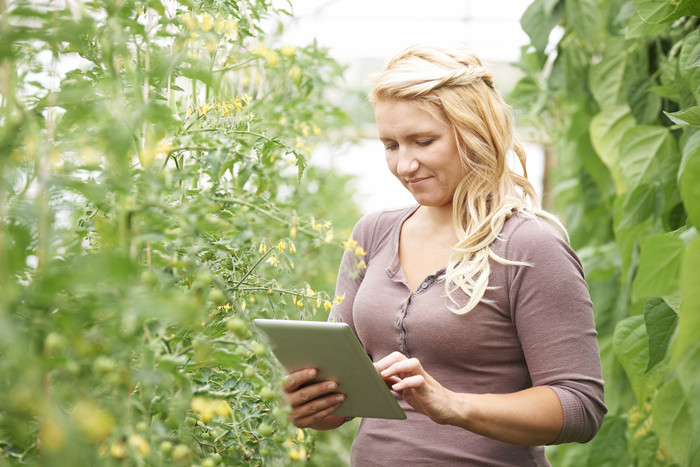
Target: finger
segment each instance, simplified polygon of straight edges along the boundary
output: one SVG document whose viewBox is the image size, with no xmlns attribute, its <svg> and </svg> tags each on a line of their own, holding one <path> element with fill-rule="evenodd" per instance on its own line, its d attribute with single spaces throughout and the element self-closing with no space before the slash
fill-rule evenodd
<svg viewBox="0 0 700 467">
<path fill-rule="evenodd" d="M 315 422 L 333 414 L 342 404 L 345 397 L 341 394 L 330 397 L 329 398 L 332 404 L 318 411 L 314 411 L 319 405 L 309 410 L 314 413 L 305 416 L 298 414 L 292 419 L 293 424 L 299 428 L 306 428 L 311 426 Z M 312 404 L 316 404 L 315 400 Z"/>
<path fill-rule="evenodd" d="M 324 397 L 320 397 L 293 409 L 291 415 L 295 425 L 299 423 L 312 423 L 315 421 L 325 417 L 336 411 L 342 404 L 345 400 L 345 394 L 333 394 Z"/>
<path fill-rule="evenodd" d="M 381 372 L 392 365 L 400 361 L 408 359 L 407 357 L 399 352 L 393 352 L 378 361 L 374 363 L 375 368 L 380 372 Z"/>
<path fill-rule="evenodd" d="M 405 359 L 392 364 L 392 365 L 385 369 L 380 372 L 382 377 L 389 377 L 394 375 L 424 373 L 424 372 L 420 363 L 415 357 L 410 359 Z"/>
<path fill-rule="evenodd" d="M 286 393 L 290 393 L 296 391 L 300 387 L 305 384 L 313 380 L 318 374 L 318 370 L 314 368 L 309 368 L 297 371 L 288 374 L 282 384 L 283 389 Z"/>
<path fill-rule="evenodd" d="M 287 401 L 293 409 L 327 394 L 336 391 L 339 385 L 334 381 L 325 381 L 307 386 L 287 394 Z"/>
<path fill-rule="evenodd" d="M 402 379 L 390 387 L 395 391 L 402 391 L 408 389 L 412 389 L 420 391 L 424 388 L 425 378 L 421 375 L 415 375 Z"/>
</svg>

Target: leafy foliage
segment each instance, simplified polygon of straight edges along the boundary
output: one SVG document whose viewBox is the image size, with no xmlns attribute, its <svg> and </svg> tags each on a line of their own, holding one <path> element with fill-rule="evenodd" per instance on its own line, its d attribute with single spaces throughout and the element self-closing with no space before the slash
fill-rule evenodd
<svg viewBox="0 0 700 467">
<path fill-rule="evenodd" d="M 549 175 L 554 180 L 555 209 L 564 216 L 573 244 L 583 260 L 593 300 L 606 383 L 606 401 L 610 410 L 600 433 L 589 445 L 552 447 L 548 454 L 554 465 L 637 465 L 697 465 L 700 461 L 700 380 L 697 376 L 700 356 L 700 330 L 698 286 L 700 239 L 697 235 L 700 176 L 700 32 L 700 9 L 694 0 L 534 0 L 520 21 L 532 44 L 524 49 L 520 65 L 525 73 L 510 97 L 538 127 L 546 128 L 558 162 Z M 548 40 L 556 27 L 562 37 L 553 45 Z"/>
<path fill-rule="evenodd" d="M 244 1 L 112 0 L 58 2 L 18 0 L 0 3 L 0 395 L 0 465 L 119 465 L 126 459 L 131 465 L 286 465 L 307 460 L 314 450 L 314 438 L 287 423 L 278 388 L 283 374 L 250 322 L 254 317 L 324 317 L 337 299 L 322 291 L 332 287 L 341 249 L 327 252 L 326 244 L 340 248 L 344 234 L 330 223 L 336 212 L 357 214 L 347 194 L 349 179 L 314 168 L 301 182 L 310 147 L 346 124 L 345 114 L 328 102 L 326 92 L 343 71 L 316 43 L 303 48 L 277 47 L 260 23 L 288 13 L 272 7 L 267 0 Z M 323 213 L 317 196 L 329 195 Z"/>
</svg>

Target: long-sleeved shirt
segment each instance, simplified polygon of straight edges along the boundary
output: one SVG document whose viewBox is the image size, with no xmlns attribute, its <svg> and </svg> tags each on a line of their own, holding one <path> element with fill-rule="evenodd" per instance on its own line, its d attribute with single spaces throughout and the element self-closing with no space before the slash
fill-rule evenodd
<svg viewBox="0 0 700 467">
<path fill-rule="evenodd" d="M 606 411 L 603 395 L 603 382 L 591 302 L 580 260 L 555 228 L 547 222 L 529 215 L 515 214 L 507 220 L 492 249 L 500 257 L 528 265 L 504 265 L 490 259 L 489 287 L 480 303 L 467 314 L 458 315 L 449 310 L 465 305 L 468 296 L 459 289 L 451 294 L 457 305 L 447 296 L 444 281 L 444 268 L 425 278 L 416 291 L 411 291 L 398 258 L 399 237 L 402 224 L 418 207 L 374 212 L 365 216 L 357 223 L 352 236 L 365 251 L 365 269 L 352 276 L 353 252 L 346 252 L 339 271 L 336 293 L 346 298 L 335 307 L 329 318 L 348 322 L 372 360 L 376 361 L 395 351 L 417 358 L 428 373 L 450 391 L 465 393 L 511 393 L 534 386 L 548 386 L 557 394 L 563 410 L 563 428 L 555 443 L 586 442 L 597 432 Z M 411 407 L 396 394 L 407 416 L 407 420 L 363 419 L 352 447 L 351 464 L 355 466 L 418 465 L 472 465 L 505 466 L 548 465 L 543 446 L 521 447 L 490 439 L 455 426 L 437 424 Z"/>
</svg>

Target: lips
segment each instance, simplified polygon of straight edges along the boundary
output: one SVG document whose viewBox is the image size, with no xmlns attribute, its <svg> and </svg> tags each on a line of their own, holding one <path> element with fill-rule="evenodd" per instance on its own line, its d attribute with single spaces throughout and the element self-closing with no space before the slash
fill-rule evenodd
<svg viewBox="0 0 700 467">
<path fill-rule="evenodd" d="M 415 178 L 407 180 L 406 181 L 409 186 L 414 187 L 421 185 L 423 183 L 431 177 L 423 177 L 421 178 Z"/>
</svg>

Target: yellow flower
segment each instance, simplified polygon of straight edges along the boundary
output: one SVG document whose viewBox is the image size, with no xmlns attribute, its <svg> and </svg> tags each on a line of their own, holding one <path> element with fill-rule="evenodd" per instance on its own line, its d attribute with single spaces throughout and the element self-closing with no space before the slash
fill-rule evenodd
<svg viewBox="0 0 700 467">
<path fill-rule="evenodd" d="M 297 231 L 298 229 L 296 225 L 293 225 L 290 229 L 290 237 L 295 238 L 297 234 Z"/>
<path fill-rule="evenodd" d="M 293 47 L 288 45 L 284 45 L 280 50 L 281 53 L 284 57 L 289 58 L 294 56 L 297 50 Z"/>
<path fill-rule="evenodd" d="M 245 311 L 246 307 L 246 303 L 247 302 L 243 301 L 241 303 L 241 311 Z"/>
<path fill-rule="evenodd" d="M 88 401 L 81 401 L 76 404 L 71 415 L 72 419 L 89 440 L 93 442 L 99 442 L 104 440 L 112 431 L 115 425 L 115 420 L 110 413 L 98 407 L 95 403 Z"/>
<path fill-rule="evenodd" d="M 232 308 L 230 305 L 231 304 L 226 303 L 222 308 L 227 312 Z"/>
<path fill-rule="evenodd" d="M 330 243 L 332 242 L 334 237 L 334 233 L 333 230 L 328 230 L 326 233 L 324 241 L 326 242 L 324 243 Z"/>
<path fill-rule="evenodd" d="M 279 251 L 281 251 L 287 248 L 287 243 L 281 240 L 280 240 L 277 245 L 278 252 Z"/>
<path fill-rule="evenodd" d="M 359 244 L 351 237 L 347 240 L 342 242 L 343 245 L 345 250 L 352 250 Z"/>
<path fill-rule="evenodd" d="M 221 399 L 216 399 L 218 400 L 213 401 L 212 405 L 215 412 L 218 416 L 223 417 L 228 417 L 232 415 L 232 411 L 229 405 L 225 400 Z"/>
<path fill-rule="evenodd" d="M 259 249 L 259 254 L 265 254 L 267 251 L 267 246 L 264 242 L 260 244 Z"/>
<path fill-rule="evenodd" d="M 208 14 L 204 13 L 201 20 L 200 25 L 201 29 L 205 32 L 207 32 L 211 29 L 213 25 L 213 21 L 212 17 Z"/>
<path fill-rule="evenodd" d="M 301 460 L 306 458 L 306 450 L 303 446 L 299 446 L 298 448 L 291 449 L 289 453 L 289 455 L 290 459 L 295 460 Z"/>
<path fill-rule="evenodd" d="M 343 300 L 345 298 L 345 294 L 344 292 L 342 296 L 336 296 L 336 297 L 334 301 L 336 304 L 340 304 Z"/>
<path fill-rule="evenodd" d="M 116 459 L 123 459 L 127 454 L 125 443 L 121 440 L 117 440 L 112 443 L 110 450 L 110 454 Z"/>
<path fill-rule="evenodd" d="M 272 255 L 265 261 L 269 264 L 276 267 L 277 266 L 279 265 L 279 261 L 276 256 Z"/>
<path fill-rule="evenodd" d="M 208 52 L 211 53 L 216 51 L 218 47 L 218 45 L 217 41 L 213 40 L 207 40 L 205 45 Z"/>
<path fill-rule="evenodd" d="M 296 437 L 299 442 L 303 442 L 305 438 L 304 430 L 297 428 L 296 435 Z"/>
<path fill-rule="evenodd" d="M 196 397 L 192 399 L 191 406 L 192 410 L 197 413 L 205 424 L 209 422 L 214 417 L 215 413 L 214 409 L 208 400 L 201 397 Z"/>
<path fill-rule="evenodd" d="M 196 25 L 196 21 L 189 13 L 185 13 L 181 18 L 186 27 L 190 31 L 194 29 Z"/>
<path fill-rule="evenodd" d="M 367 267 L 367 266 L 364 260 L 362 260 L 357 264 L 358 269 L 366 269 Z"/>
<path fill-rule="evenodd" d="M 132 434 L 129 436 L 128 443 L 129 445 L 134 448 L 142 455 L 147 456 L 150 452 L 150 446 L 148 442 L 144 438 L 137 434 Z"/>
<path fill-rule="evenodd" d="M 325 310 L 330 310 L 328 309 L 332 308 L 332 303 L 329 301 L 325 301 L 323 305 Z"/>
<path fill-rule="evenodd" d="M 297 300 L 296 304 L 298 309 L 301 309 L 303 305 L 303 300 L 299 299 L 301 300 Z"/>
<path fill-rule="evenodd" d="M 289 244 L 289 249 L 291 253 L 296 253 L 296 248 L 294 244 L 290 241 Z"/>
<path fill-rule="evenodd" d="M 363 256 L 367 254 L 361 246 L 357 246 L 354 250 L 354 254 L 357 256 Z"/>
<path fill-rule="evenodd" d="M 322 132 L 320 128 L 315 125 L 312 126 L 312 131 L 314 135 L 319 136 L 323 133 Z"/>
<path fill-rule="evenodd" d="M 279 59 L 279 57 L 277 53 L 271 50 L 267 50 L 265 54 L 265 57 L 269 66 L 273 67 L 278 63 Z"/>
<path fill-rule="evenodd" d="M 309 296 L 313 296 L 317 293 L 307 285 L 306 291 L 306 295 Z"/>
</svg>

